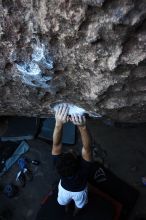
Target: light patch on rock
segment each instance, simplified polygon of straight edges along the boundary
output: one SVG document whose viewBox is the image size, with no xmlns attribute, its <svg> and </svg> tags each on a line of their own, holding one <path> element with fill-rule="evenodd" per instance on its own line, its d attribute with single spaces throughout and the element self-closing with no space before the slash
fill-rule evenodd
<svg viewBox="0 0 146 220">
<path fill-rule="evenodd" d="M 93 23 L 88 26 L 87 37 L 86 38 L 87 42 L 92 43 L 93 43 L 100 39 L 100 25 L 96 22 Z"/>
<path fill-rule="evenodd" d="M 100 78 L 100 74 L 97 80 L 97 77 L 92 77 L 91 79 L 91 76 L 89 81 L 88 79 L 88 84 L 86 83 L 87 87 L 88 86 L 86 90 L 85 89 L 84 94 L 87 100 L 95 100 L 97 101 L 99 96 L 106 92 L 110 86 L 111 86 L 117 83 L 117 80 L 111 77 L 105 78 Z"/>
<path fill-rule="evenodd" d="M 83 0 L 84 3 L 88 4 L 88 5 L 101 7 L 105 1 L 106 0 Z"/>
<path fill-rule="evenodd" d="M 50 70 L 53 69 L 53 65 L 54 65 L 52 57 L 49 54 L 45 49 L 45 45 L 40 43 L 38 39 L 36 39 L 36 41 L 37 43 L 33 45 L 33 49 L 32 58 L 31 60 L 26 62 L 24 61 L 20 62 L 16 64 L 17 69 L 21 72 L 23 81 L 27 84 L 36 87 L 41 87 L 39 88 L 49 89 L 51 88 L 49 84 L 48 83 L 52 78 L 52 76 L 43 76 L 43 72 L 42 71 L 46 69 Z"/>
<path fill-rule="evenodd" d="M 4 32 L 3 31 L 1 24 L 0 25 L 0 38 L 2 36 Z"/>
<path fill-rule="evenodd" d="M 48 31 L 48 28 L 45 21 L 47 15 L 47 11 L 46 0 L 41 0 L 40 3 L 40 7 L 38 11 L 38 18 L 42 32 L 44 32 L 44 33 Z"/>
<path fill-rule="evenodd" d="M 84 115 L 86 112 L 86 110 L 73 104 L 62 102 L 63 103 L 55 104 L 53 108 L 55 112 L 57 111 L 59 107 L 63 105 L 67 105 L 69 108 L 69 115 L 76 114 L 80 115 Z"/>
<path fill-rule="evenodd" d="M 28 75 L 26 74 L 33 76 L 40 74 L 41 74 L 41 71 L 39 67 L 36 63 L 31 62 L 29 63 L 24 63 L 16 64 L 18 69 L 21 73 L 25 75 L 25 74 Z"/>
<path fill-rule="evenodd" d="M 120 47 L 116 47 L 112 54 L 109 58 L 107 62 L 109 70 L 111 71 L 115 69 L 117 65 L 117 62 L 121 53 L 122 53 L 122 48 Z"/>
<path fill-rule="evenodd" d="M 87 114 L 88 115 L 91 117 L 98 118 L 102 117 L 101 115 L 95 112 L 88 111 L 83 108 L 82 108 L 71 103 L 63 102 L 59 102 L 57 103 L 53 103 L 50 105 L 54 112 L 56 112 L 60 106 L 65 105 L 67 105 L 69 108 L 69 113 L 67 114 L 71 115 L 76 114 L 82 116 Z"/>
<path fill-rule="evenodd" d="M 34 46 L 34 50 L 32 56 L 32 61 L 39 62 L 46 68 L 50 70 L 51 69 L 53 69 L 53 60 L 51 56 L 48 54 L 50 53 L 46 54 L 45 53 L 45 46 L 44 44 L 41 44 Z"/>
</svg>

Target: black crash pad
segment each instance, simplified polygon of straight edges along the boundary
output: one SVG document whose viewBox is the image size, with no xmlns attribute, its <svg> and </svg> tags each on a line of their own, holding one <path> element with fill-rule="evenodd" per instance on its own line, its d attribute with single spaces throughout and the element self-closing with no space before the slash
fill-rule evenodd
<svg viewBox="0 0 146 220">
<path fill-rule="evenodd" d="M 122 205 L 121 218 L 119 219 L 124 220 L 126 220 L 130 214 L 136 203 L 139 196 L 139 193 L 137 189 L 136 189 L 132 186 L 128 184 L 124 181 L 122 180 L 114 174 L 108 169 L 107 169 L 102 165 L 96 162 L 95 161 L 92 165 L 92 169 L 91 174 L 89 179 L 89 183 L 96 188 L 108 195 L 112 198 L 118 202 Z"/>
<path fill-rule="evenodd" d="M 51 118 L 41 119 L 40 126 L 40 131 L 38 135 L 38 137 L 47 141 L 48 139 L 48 141 L 52 141 L 53 139 L 53 133 L 55 125 L 55 118 L 53 117 L 49 117 Z M 63 130 L 62 143 L 67 144 L 75 144 L 75 125 L 73 123 L 69 122 L 67 123 L 65 123 L 63 127 Z"/>
<path fill-rule="evenodd" d="M 56 192 L 51 196 L 49 197 L 47 201 L 40 209 L 37 216 L 36 220 L 56 220 L 60 219 L 67 220 L 75 220 L 73 219 L 80 220 L 98 220 L 96 219 L 105 220 L 113 220 L 114 218 L 114 210 L 111 204 L 102 198 L 97 195 L 98 194 L 93 194 L 91 191 L 89 194 L 89 198 L 88 203 L 84 209 L 80 211 L 77 216 L 73 217 L 73 214 L 72 216 L 74 206 L 73 201 L 71 205 L 68 213 L 65 213 L 65 208 L 64 206 L 60 206 L 57 201 L 57 194 Z"/>
<path fill-rule="evenodd" d="M 39 120 L 37 118 L 19 117 L 8 117 L 7 120 L 7 128 L 3 135 L 0 136 L 0 140 L 3 141 L 17 141 L 26 140 L 30 140 L 34 138 L 37 132 L 39 126 Z"/>
</svg>

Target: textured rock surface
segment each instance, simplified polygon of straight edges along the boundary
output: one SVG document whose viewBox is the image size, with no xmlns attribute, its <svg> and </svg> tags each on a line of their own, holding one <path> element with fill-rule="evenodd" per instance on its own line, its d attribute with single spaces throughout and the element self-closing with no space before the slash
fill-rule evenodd
<svg viewBox="0 0 146 220">
<path fill-rule="evenodd" d="M 146 1 L 122 0 L 57 0 L 1 0 L 0 11 L 0 98 L 0 115 L 11 115 L 46 116 L 50 110 L 50 104 L 59 100 L 70 102 L 75 104 L 88 110 L 98 112 L 111 118 L 120 121 L 137 122 L 146 121 L 146 17 Z M 52 55 L 54 63 L 53 69 L 48 70 L 40 68 L 42 72 L 40 77 L 36 79 L 30 79 L 33 85 L 26 83 L 22 74 L 18 69 L 16 63 L 26 62 L 30 62 L 33 49 L 32 45 L 36 43 L 40 45 L 44 44 L 46 52 Z M 45 86 L 38 84 L 42 78 L 45 80 Z M 45 77 L 49 77 L 52 79 L 47 81 Z"/>
</svg>

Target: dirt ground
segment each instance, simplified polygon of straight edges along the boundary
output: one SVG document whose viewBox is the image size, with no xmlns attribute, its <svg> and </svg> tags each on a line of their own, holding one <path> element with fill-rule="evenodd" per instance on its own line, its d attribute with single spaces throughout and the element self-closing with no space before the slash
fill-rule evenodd
<svg viewBox="0 0 146 220">
<path fill-rule="evenodd" d="M 140 196 L 136 205 L 129 219 L 134 220 L 136 216 L 146 217 L 146 211 L 145 207 L 146 201 L 146 186 L 143 185 L 142 181 L 142 177 L 146 176 L 146 125 L 143 124 L 131 127 L 132 126 L 123 126 L 119 125 L 113 126 L 105 124 L 96 120 L 89 120 L 88 125 L 92 139 L 92 147 L 94 159 L 99 161 L 104 162 L 105 166 L 109 168 L 112 172 L 125 181 L 139 190 Z M 19 187 L 19 190 L 17 194 L 14 198 L 7 198 L 2 192 L 0 195 L 0 212 L 8 208 L 12 214 L 11 220 L 35 220 L 36 215 L 41 205 L 41 202 L 49 192 L 57 183 L 58 177 L 53 168 L 51 160 L 51 145 L 39 139 L 34 139 L 36 140 L 28 141 L 31 149 L 24 156 L 32 160 L 35 159 L 41 162 L 37 165 L 29 164 L 30 168 L 33 174 L 33 180 L 30 182 L 27 181 L 25 187 Z M 17 163 L 0 179 L 0 184 L 2 188 L 6 184 L 11 183 L 15 184 L 15 180 L 18 169 Z M 76 137 L 76 144 L 72 147 L 78 151 L 80 151 L 81 147 L 81 142 L 79 134 L 77 130 Z M 64 146 L 64 149 L 69 147 Z"/>
</svg>

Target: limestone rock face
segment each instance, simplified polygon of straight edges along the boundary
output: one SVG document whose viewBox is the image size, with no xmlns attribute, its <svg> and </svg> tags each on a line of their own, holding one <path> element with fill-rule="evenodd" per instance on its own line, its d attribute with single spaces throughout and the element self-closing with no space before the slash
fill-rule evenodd
<svg viewBox="0 0 146 220">
<path fill-rule="evenodd" d="M 72 103 L 88 111 L 99 113 L 117 121 L 126 122 L 139 122 L 146 121 L 146 1 L 126 0 L 38 0 L 1 0 L 0 11 L 0 115 L 19 115 L 45 117 L 51 112 L 51 104 L 58 101 Z"/>
</svg>

